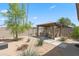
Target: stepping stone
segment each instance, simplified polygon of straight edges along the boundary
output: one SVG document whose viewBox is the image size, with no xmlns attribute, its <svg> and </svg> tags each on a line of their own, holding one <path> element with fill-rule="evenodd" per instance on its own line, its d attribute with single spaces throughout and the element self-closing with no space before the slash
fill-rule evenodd
<svg viewBox="0 0 79 59">
<path fill-rule="evenodd" d="M 61 48 L 66 48 L 67 46 L 67 44 L 62 44 L 58 46 Z"/>
</svg>

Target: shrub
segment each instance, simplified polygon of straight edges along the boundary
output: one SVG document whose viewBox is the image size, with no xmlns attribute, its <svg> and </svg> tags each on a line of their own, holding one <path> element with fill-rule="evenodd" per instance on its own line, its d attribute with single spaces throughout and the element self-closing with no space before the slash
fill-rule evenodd
<svg viewBox="0 0 79 59">
<path fill-rule="evenodd" d="M 30 38 L 28 38 L 26 42 L 30 42 Z"/>
<path fill-rule="evenodd" d="M 38 41 L 37 39 L 37 46 L 42 46 L 43 44 L 44 39 L 43 41 L 43 39 L 39 39 Z"/>
<path fill-rule="evenodd" d="M 65 41 L 66 39 L 67 38 L 63 37 L 59 40 L 61 41 Z"/>
<path fill-rule="evenodd" d="M 79 27 L 74 27 L 72 34 L 71 32 L 71 37 L 75 39 L 79 40 Z"/>
<path fill-rule="evenodd" d="M 23 44 L 22 46 L 17 48 L 17 51 L 23 50 L 23 51 L 28 48 L 28 45 L 27 44 Z"/>
<path fill-rule="evenodd" d="M 23 53 L 19 55 L 24 56 L 39 56 L 37 52 L 33 50 L 30 49 L 26 51 L 23 51 Z"/>
</svg>

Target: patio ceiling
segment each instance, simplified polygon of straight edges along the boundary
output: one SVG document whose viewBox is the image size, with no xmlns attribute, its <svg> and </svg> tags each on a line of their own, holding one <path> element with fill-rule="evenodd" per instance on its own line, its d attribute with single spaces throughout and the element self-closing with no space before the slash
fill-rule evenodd
<svg viewBox="0 0 79 59">
<path fill-rule="evenodd" d="M 47 23 L 38 25 L 36 26 L 46 27 L 53 26 L 55 24 L 53 23 Z"/>
<path fill-rule="evenodd" d="M 48 23 L 37 25 L 37 27 L 46 27 L 55 26 L 62 27 L 60 26 L 65 27 L 69 27 L 67 26 L 66 26 L 60 23 L 54 22 L 52 23 Z"/>
<path fill-rule="evenodd" d="M 78 21 L 79 19 L 79 3 L 76 3 L 77 15 Z"/>
</svg>

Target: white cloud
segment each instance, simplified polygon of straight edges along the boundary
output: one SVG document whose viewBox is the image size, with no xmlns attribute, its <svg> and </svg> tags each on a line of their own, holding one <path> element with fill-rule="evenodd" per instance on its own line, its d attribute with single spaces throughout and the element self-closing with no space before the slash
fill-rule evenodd
<svg viewBox="0 0 79 59">
<path fill-rule="evenodd" d="M 0 12 L 3 13 L 5 13 L 9 11 L 5 9 L 6 10 L 1 10 Z"/>
<path fill-rule="evenodd" d="M 56 7 L 56 5 L 52 5 L 51 7 L 50 5 L 50 9 L 52 9 Z"/>
<path fill-rule="evenodd" d="M 33 19 L 37 19 L 39 18 L 35 16 L 34 18 L 33 16 Z"/>
</svg>

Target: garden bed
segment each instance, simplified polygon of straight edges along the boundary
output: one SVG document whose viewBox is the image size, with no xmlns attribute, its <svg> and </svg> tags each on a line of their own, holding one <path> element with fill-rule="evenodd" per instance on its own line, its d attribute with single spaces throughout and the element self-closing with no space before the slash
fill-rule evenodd
<svg viewBox="0 0 79 59">
<path fill-rule="evenodd" d="M 17 39 L 0 39 L 0 41 L 9 42 L 18 41 L 23 39 L 24 38 L 19 38 Z"/>
<path fill-rule="evenodd" d="M 30 37 L 30 41 L 28 43 L 27 41 L 28 37 L 26 36 L 21 40 L 16 41 L 8 42 L 8 48 L 3 50 L 0 50 L 0 55 L 4 55 L 4 56 L 8 55 L 12 56 L 19 55 L 19 53 L 23 52 L 24 50 L 33 49 L 40 55 L 43 55 L 55 47 L 55 45 L 49 44 L 44 42 L 42 46 L 36 46 L 37 42 L 37 39 L 39 38 Z"/>
</svg>

